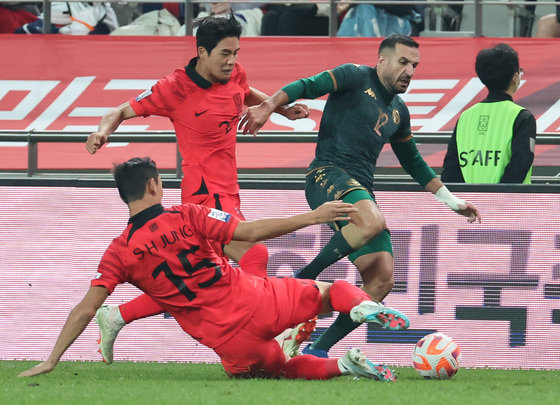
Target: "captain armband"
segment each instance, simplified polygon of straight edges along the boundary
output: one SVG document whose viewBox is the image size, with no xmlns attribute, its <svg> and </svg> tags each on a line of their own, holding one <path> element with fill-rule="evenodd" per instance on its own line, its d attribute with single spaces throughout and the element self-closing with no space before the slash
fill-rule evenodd
<svg viewBox="0 0 560 405">
<path fill-rule="evenodd" d="M 446 204 L 450 208 L 454 211 L 457 211 L 465 207 L 466 201 L 458 198 L 449 191 L 444 184 L 434 195 L 436 199 Z"/>
</svg>

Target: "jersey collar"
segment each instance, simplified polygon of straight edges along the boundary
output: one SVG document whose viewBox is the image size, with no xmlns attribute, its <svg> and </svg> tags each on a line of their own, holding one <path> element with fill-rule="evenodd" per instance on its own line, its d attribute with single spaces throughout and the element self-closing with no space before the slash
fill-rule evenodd
<svg viewBox="0 0 560 405">
<path fill-rule="evenodd" d="M 376 66 L 373 68 L 374 72 L 374 81 L 376 84 L 380 92 L 382 97 L 386 104 L 390 104 L 394 98 L 395 94 L 389 92 L 381 82 L 378 75 Z"/>
<path fill-rule="evenodd" d="M 198 57 L 193 57 L 185 67 L 185 71 L 187 75 L 195 84 L 204 89 L 210 88 L 213 84 L 207 80 L 197 73 L 195 69 L 198 59 Z"/>
<path fill-rule="evenodd" d="M 129 241 L 135 231 L 143 227 L 147 222 L 163 213 L 165 208 L 160 204 L 156 204 L 152 206 L 131 217 L 130 217 L 128 224 L 132 224 L 132 227 L 130 231 L 128 237 Z"/>
</svg>

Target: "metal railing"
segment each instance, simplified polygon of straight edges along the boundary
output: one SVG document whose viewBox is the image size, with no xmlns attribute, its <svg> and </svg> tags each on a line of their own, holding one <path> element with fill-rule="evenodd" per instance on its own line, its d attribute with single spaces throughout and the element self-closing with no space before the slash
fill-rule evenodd
<svg viewBox="0 0 560 405">
<path fill-rule="evenodd" d="M 473 37 L 480 37 L 484 35 L 482 27 L 483 19 L 483 10 L 484 6 L 491 6 L 495 5 L 508 7 L 546 5 L 557 5 L 557 2 L 553 0 L 536 1 L 524 0 L 467 0 L 463 1 L 459 0 L 353 0 L 351 1 L 339 0 L 317 1 L 309 0 L 299 0 L 303 3 L 328 3 L 330 7 L 329 10 L 329 36 L 336 37 L 338 17 L 336 7 L 338 3 L 385 5 L 412 5 L 435 6 L 461 5 L 465 6 L 474 5 L 474 26 Z M 208 1 L 200 0 L 170 0 L 167 2 L 185 4 L 184 12 L 186 35 L 192 35 L 193 31 L 194 4 L 199 4 L 208 3 Z M 50 33 L 51 29 L 51 0 L 42 0 L 44 23 L 43 21 L 44 32 Z M 276 4 L 284 4 L 288 2 L 280 0 L 268 0 L 261 3 Z M 137 0 L 130 3 L 158 3 L 158 1 L 152 0 Z M 246 4 L 252 2 L 245 0 L 228 0 L 229 3 L 235 3 Z M 118 3 L 124 3 L 119 0 L 108 0 L 109 2 Z M 22 2 L 38 2 L 31 0 L 23 0 Z M 8 2 L 8 0 L 0 0 L 0 4 L 4 2 Z M 68 0 L 71 2 L 76 2 L 81 0 Z M 93 0 L 96 1 L 107 1 L 105 0 Z"/>
<path fill-rule="evenodd" d="M 87 173 L 100 174 L 93 170 L 83 169 L 45 170 L 38 167 L 40 143 L 85 143 L 90 133 L 86 132 L 34 131 L 0 131 L 0 142 L 10 142 L 27 143 L 27 170 L 23 173 L 25 177 L 31 178 L 46 174 L 50 175 L 63 173 L 65 177 L 82 177 Z M 275 131 L 263 131 L 256 137 L 237 133 L 237 143 L 315 143 L 317 139 L 317 132 Z M 287 167 L 280 169 L 264 168 L 247 172 L 240 171 L 239 178 L 244 181 L 265 182 L 298 181 L 303 182 L 302 170 L 297 170 Z M 122 131 L 111 135 L 110 139 L 111 143 L 176 143 L 175 131 L 161 131 L 127 132 Z M 446 145 L 451 137 L 451 132 L 416 132 L 414 136 L 417 144 L 437 144 Z M 376 173 L 376 179 L 387 182 L 409 183 L 414 181 L 406 174 L 384 173 Z M 554 133 L 537 133 L 536 145 L 560 145 L 560 134 Z M 533 175 L 533 183 L 560 185 L 560 176 L 537 176 Z M 176 166 L 173 172 L 167 179 L 181 179 L 182 175 L 181 166 L 181 157 L 176 147 Z M 21 175 L 22 171 L 0 169 L 0 177 L 17 174 Z M 560 173 L 560 162 L 558 170 Z"/>
</svg>

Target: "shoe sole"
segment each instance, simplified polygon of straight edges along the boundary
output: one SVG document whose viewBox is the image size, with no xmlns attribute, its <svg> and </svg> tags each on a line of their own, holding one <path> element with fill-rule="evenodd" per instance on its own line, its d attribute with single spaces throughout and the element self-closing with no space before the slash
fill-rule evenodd
<svg viewBox="0 0 560 405">
<path fill-rule="evenodd" d="M 285 354 L 290 357 L 294 357 L 298 355 L 298 350 L 302 343 L 309 339 L 311 335 L 315 328 L 316 324 L 317 318 L 308 321 L 300 324 L 295 328 L 292 331 L 290 335 L 283 343 L 282 347 Z"/>
<path fill-rule="evenodd" d="M 97 352 L 101 355 L 102 361 L 106 364 L 110 365 L 112 362 L 111 363 L 107 361 L 102 352 L 101 347 L 100 349 L 101 343 L 101 336 L 97 339 L 98 348 Z"/>
<path fill-rule="evenodd" d="M 389 330 L 403 330 L 408 328 L 410 324 L 408 318 L 404 314 L 399 311 L 389 308 L 384 307 L 380 312 L 370 314 L 365 316 L 365 322 L 374 322 L 379 324 L 385 328 Z"/>
<path fill-rule="evenodd" d="M 362 355 L 360 351 L 351 355 L 350 360 L 355 367 L 358 372 L 365 377 L 373 379 L 377 381 L 388 382 L 392 382 L 396 380 L 396 377 L 393 370 L 383 365 L 373 363 Z M 359 364 L 363 358 L 369 367 L 371 370 L 365 371 Z"/>
<path fill-rule="evenodd" d="M 321 358 L 324 358 L 328 359 L 329 358 L 328 353 L 326 350 L 318 349 L 310 349 L 309 346 L 311 345 L 308 345 L 302 350 L 302 354 L 310 355 Z"/>
<path fill-rule="evenodd" d="M 385 366 L 381 365 L 377 365 L 372 363 L 368 360 L 367 359 L 368 364 L 372 367 L 373 370 L 375 370 L 376 376 L 374 377 L 377 381 L 388 382 L 392 382 L 396 381 L 396 377 L 393 370 Z"/>
<path fill-rule="evenodd" d="M 101 356 L 103 362 L 108 365 L 112 364 L 112 361 L 108 361 L 104 355 L 103 354 L 101 347 L 102 335 L 101 331 L 101 327 L 99 319 L 97 313 L 96 314 L 95 321 L 98 325 L 100 329 L 99 336 L 98 340 L 97 338 L 98 349 L 97 351 Z"/>
</svg>

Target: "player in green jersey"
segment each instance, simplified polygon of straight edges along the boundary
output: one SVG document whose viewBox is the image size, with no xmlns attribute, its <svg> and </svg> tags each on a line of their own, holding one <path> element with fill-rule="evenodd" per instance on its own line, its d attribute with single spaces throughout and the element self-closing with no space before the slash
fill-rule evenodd
<svg viewBox="0 0 560 405">
<path fill-rule="evenodd" d="M 306 197 L 312 209 L 323 202 L 338 199 L 355 204 L 359 211 L 351 215 L 351 222 L 333 224 L 334 235 L 313 261 L 294 275 L 299 278 L 315 279 L 322 270 L 347 255 L 359 271 L 363 281 L 363 288 L 376 302 L 381 302 L 393 287 L 393 259 L 390 235 L 383 216 L 375 202 L 373 191 L 373 179 L 376 162 L 384 144 L 389 142 L 401 165 L 417 182 L 456 212 L 467 217 L 469 222 L 480 221 L 479 212 L 473 204 L 455 197 L 437 177 L 418 152 L 410 127 L 410 115 L 408 109 L 398 94 L 406 91 L 420 59 L 419 44 L 410 37 L 394 34 L 383 40 L 380 45 L 376 67 L 345 64 L 310 77 L 298 80 L 287 85 L 259 105 L 248 109 L 240 124 L 244 133 L 256 134 L 276 108 L 302 98 L 312 99 L 329 94 L 321 119 L 315 158 L 306 177 Z M 331 327 L 303 352 L 326 357 L 329 348 L 359 325 L 341 313 Z M 297 348 L 289 348 L 295 355 Z"/>
</svg>

